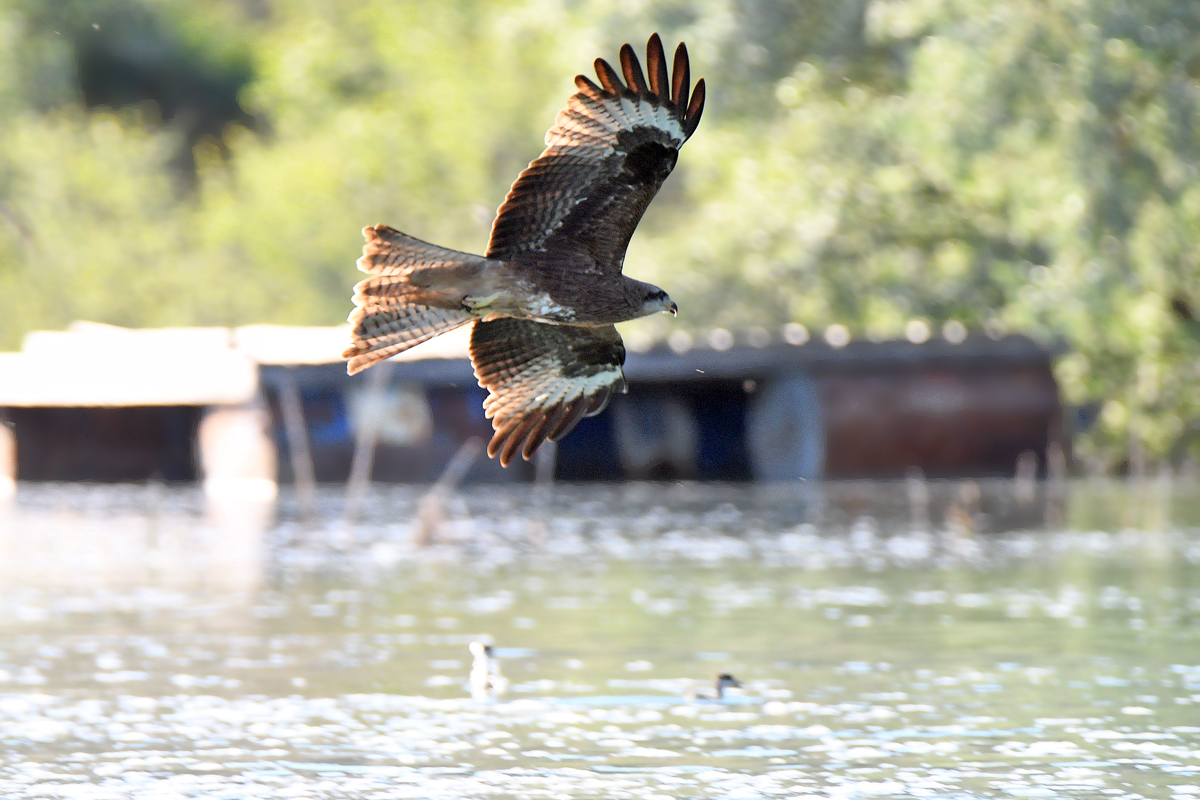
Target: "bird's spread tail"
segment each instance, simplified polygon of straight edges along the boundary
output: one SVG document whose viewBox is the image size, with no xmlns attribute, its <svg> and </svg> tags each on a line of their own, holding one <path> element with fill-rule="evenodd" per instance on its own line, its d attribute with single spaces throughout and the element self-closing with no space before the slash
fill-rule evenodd
<svg viewBox="0 0 1200 800">
<path fill-rule="evenodd" d="M 367 307 L 356 309 L 350 318 L 352 325 L 352 343 L 341 356 L 348 360 L 348 373 L 353 375 L 380 361 L 388 358 L 471 321 L 472 317 L 464 312 L 413 304 L 408 304 L 384 311 L 369 312 Z"/>
<path fill-rule="evenodd" d="M 461 293 L 451 288 L 460 283 L 457 278 L 477 271 L 486 260 L 481 257 L 444 248 L 414 238 L 383 225 L 363 229 L 366 240 L 358 268 L 374 275 L 355 286 L 354 302 L 356 307 L 349 319 L 352 326 L 352 342 L 342 355 L 348 362 L 348 373 L 354 374 L 378 362 L 471 321 L 473 317 L 461 308 Z"/>
</svg>

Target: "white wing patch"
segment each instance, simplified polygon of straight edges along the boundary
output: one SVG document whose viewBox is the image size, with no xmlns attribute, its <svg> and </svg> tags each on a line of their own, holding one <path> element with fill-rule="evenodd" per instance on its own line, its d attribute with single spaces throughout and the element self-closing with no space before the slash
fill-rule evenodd
<svg viewBox="0 0 1200 800">
<path fill-rule="evenodd" d="M 558 113 L 554 126 L 546 133 L 545 143 L 548 147 L 563 146 L 578 148 L 576 152 L 581 156 L 589 155 L 602 157 L 613 150 L 619 131 L 643 127 L 655 128 L 666 133 L 678 148 L 686 139 L 681 123 L 662 104 L 654 103 L 643 97 L 607 97 L 601 102 L 581 92 L 571 96 L 566 109 Z"/>
<path fill-rule="evenodd" d="M 687 52 L 683 44 L 676 50 L 672 76 L 668 77 L 666 56 L 657 33 L 647 42 L 647 63 L 651 68 L 649 85 L 630 45 L 621 47 L 621 67 L 625 74 L 624 84 L 609 63 L 596 59 L 598 84 L 583 75 L 576 76 L 576 90 L 545 136 L 546 149 L 516 178 L 497 214 L 486 251 L 489 258 L 508 259 L 518 253 L 539 252 L 570 215 L 577 213 L 581 227 L 609 224 L 634 227 L 665 176 L 674 167 L 674 157 L 649 148 L 631 165 L 623 157 L 645 145 L 654 144 L 678 151 L 695 130 L 704 107 L 704 81 L 698 81 L 691 93 Z M 610 194 L 614 204 L 579 209 L 578 197 L 592 195 L 598 191 Z M 624 240 L 619 236 L 602 245 L 595 241 L 586 246 L 605 251 L 605 272 L 611 267 L 611 244 Z M 632 175 L 633 183 L 622 179 Z"/>
<path fill-rule="evenodd" d="M 548 293 L 544 292 L 532 296 L 525 306 L 531 315 L 548 320 L 556 320 L 571 321 L 575 319 L 575 313 L 573 309 L 561 305 L 555 302 Z"/>
<path fill-rule="evenodd" d="M 619 366 L 596 373 L 585 381 L 580 395 L 585 397 L 597 394 L 605 388 L 619 384 L 623 385 L 625 379 L 623 371 Z M 593 416 L 603 409 L 597 410 L 586 415 Z"/>
<path fill-rule="evenodd" d="M 471 358 L 480 385 L 490 391 L 484 402 L 485 417 L 492 420 L 495 434 L 488 448 L 489 455 L 498 456 L 505 466 L 519 451 L 527 460 L 543 441 L 558 441 L 584 416 L 601 412 L 614 392 L 624 391 L 624 348 L 614 327 L 595 329 L 564 325 L 552 325 L 532 320 L 504 319 L 476 324 L 472 333 Z"/>
</svg>

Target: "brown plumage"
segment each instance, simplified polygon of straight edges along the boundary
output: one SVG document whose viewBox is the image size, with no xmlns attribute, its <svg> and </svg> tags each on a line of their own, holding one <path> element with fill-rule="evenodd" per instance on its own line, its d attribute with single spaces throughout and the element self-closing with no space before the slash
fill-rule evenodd
<svg viewBox="0 0 1200 800">
<path fill-rule="evenodd" d="M 621 75 L 602 58 L 594 62 L 600 85 L 581 75 L 575 78 L 577 90 L 546 136 L 546 150 L 517 177 L 499 210 L 484 257 L 435 246 L 381 225 L 363 229 L 367 241 L 357 267 L 373 276 L 355 286 L 351 344 L 344 354 L 351 374 L 456 327 L 472 323 L 471 358 L 479 384 L 490 391 L 484 408 L 496 431 L 487 451 L 506 466 L 518 451 L 528 460 L 544 440 L 558 441 L 584 416 L 600 412 L 614 391 L 624 391 L 624 347 L 613 324 L 657 312 L 677 311 L 664 290 L 622 275 L 625 252 L 638 222 L 676 162 L 678 151 L 698 126 L 706 97 L 703 79 L 691 89 L 687 47 L 678 45 L 670 75 L 661 41 L 655 33 L 647 44 L 648 78 L 628 43 L 620 49 Z"/>
</svg>

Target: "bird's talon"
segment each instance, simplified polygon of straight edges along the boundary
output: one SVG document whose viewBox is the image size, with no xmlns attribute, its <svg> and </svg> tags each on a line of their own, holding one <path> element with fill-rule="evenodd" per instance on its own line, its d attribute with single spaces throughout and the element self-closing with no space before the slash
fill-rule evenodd
<svg viewBox="0 0 1200 800">
<path fill-rule="evenodd" d="M 462 303 L 463 308 L 469 310 L 477 310 L 491 305 L 496 299 L 500 297 L 500 293 L 494 293 L 486 296 L 467 296 L 463 298 Z"/>
</svg>

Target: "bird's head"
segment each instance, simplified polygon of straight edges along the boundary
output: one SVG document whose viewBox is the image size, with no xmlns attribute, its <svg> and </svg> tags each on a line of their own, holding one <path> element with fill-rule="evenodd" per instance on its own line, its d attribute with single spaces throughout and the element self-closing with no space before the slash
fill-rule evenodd
<svg viewBox="0 0 1200 800">
<path fill-rule="evenodd" d="M 657 313 L 667 313 L 677 317 L 678 307 L 663 290 L 653 286 L 649 286 L 643 299 L 640 316 L 645 316 Z"/>
<path fill-rule="evenodd" d="M 722 673 L 717 676 L 716 684 L 719 689 L 730 688 L 739 688 L 743 685 L 734 677 L 728 673 Z"/>
</svg>

